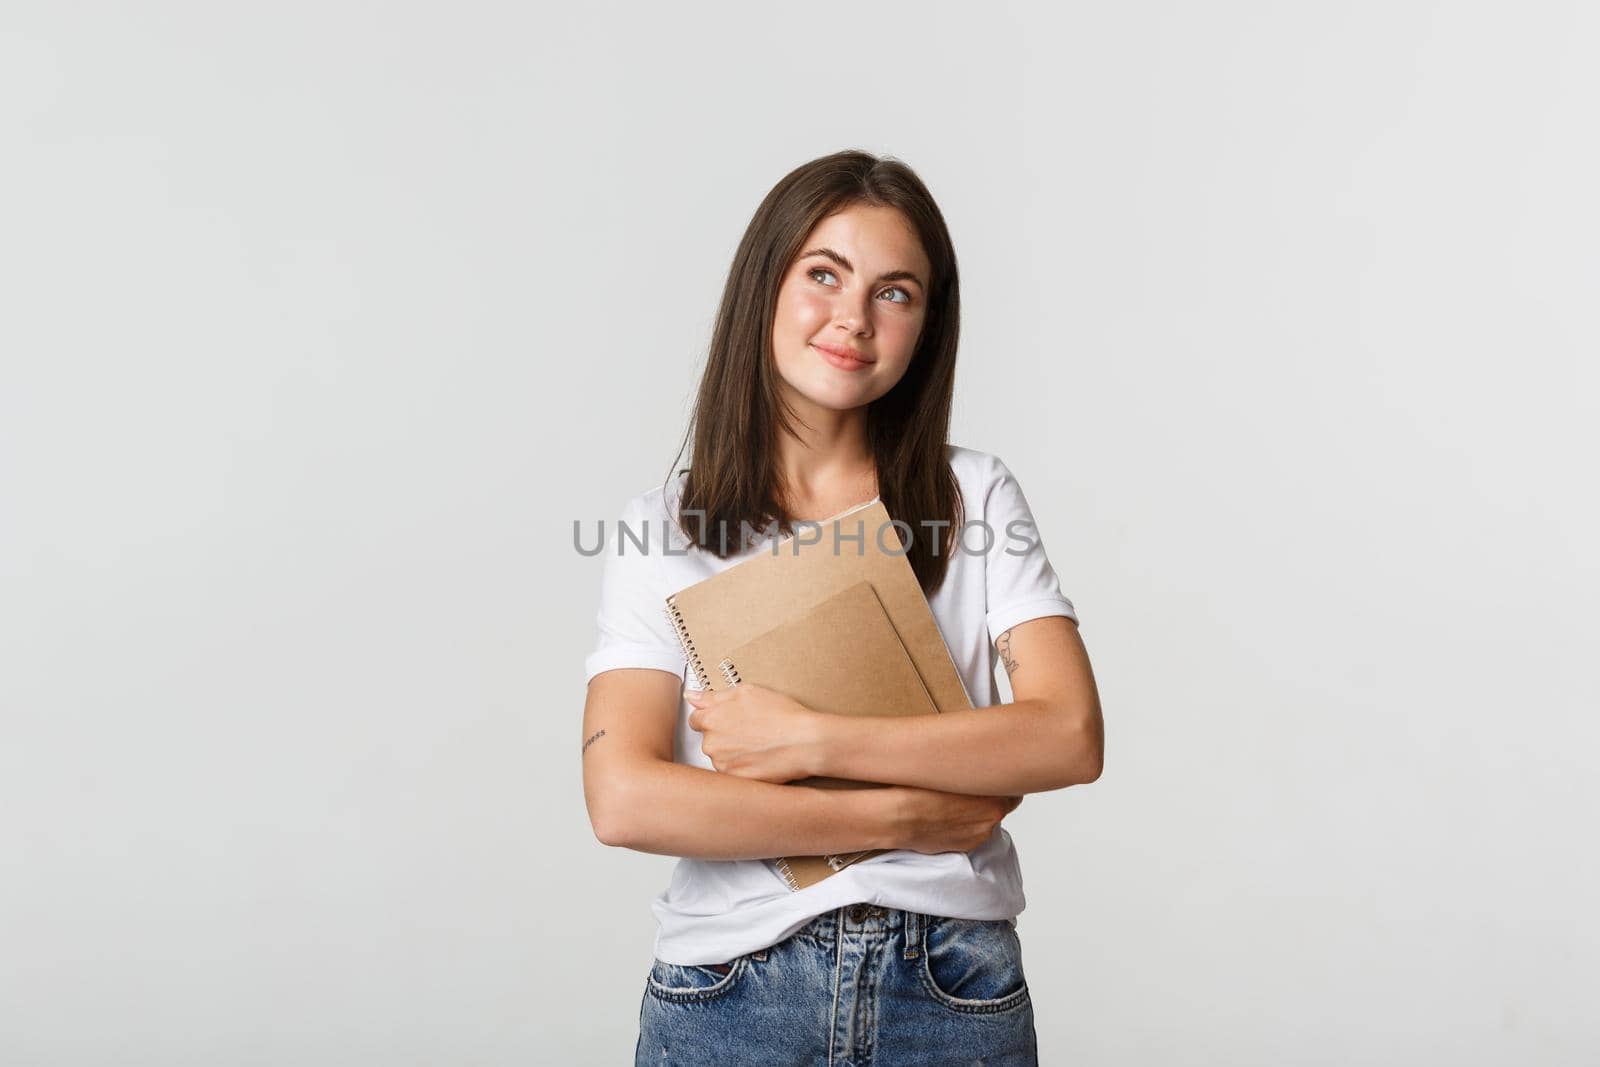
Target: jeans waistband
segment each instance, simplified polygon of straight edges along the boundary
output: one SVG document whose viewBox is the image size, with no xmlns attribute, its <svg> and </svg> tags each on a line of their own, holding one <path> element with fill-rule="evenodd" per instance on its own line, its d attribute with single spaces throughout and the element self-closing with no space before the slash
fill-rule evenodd
<svg viewBox="0 0 1600 1067">
<path fill-rule="evenodd" d="M 923 928 L 927 925 L 927 917 L 917 912 L 862 903 L 837 907 L 814 917 L 797 932 L 828 940 L 845 933 L 857 937 L 887 936 L 904 931 L 908 943 L 915 944 L 919 941 Z"/>
</svg>

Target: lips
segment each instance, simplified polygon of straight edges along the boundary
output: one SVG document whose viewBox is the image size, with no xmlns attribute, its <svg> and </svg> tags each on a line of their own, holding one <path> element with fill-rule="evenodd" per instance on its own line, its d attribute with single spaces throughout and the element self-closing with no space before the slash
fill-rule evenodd
<svg viewBox="0 0 1600 1067">
<path fill-rule="evenodd" d="M 835 366 L 847 370 L 856 370 L 870 365 L 874 361 L 866 358 L 858 351 L 844 346 L 816 343 L 811 345 L 826 359 Z"/>
</svg>

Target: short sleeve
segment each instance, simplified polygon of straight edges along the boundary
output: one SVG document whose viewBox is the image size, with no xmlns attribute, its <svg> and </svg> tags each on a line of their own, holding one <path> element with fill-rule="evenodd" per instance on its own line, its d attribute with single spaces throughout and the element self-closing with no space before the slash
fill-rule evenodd
<svg viewBox="0 0 1600 1067">
<path fill-rule="evenodd" d="M 1016 478 L 1000 459 L 991 457 L 995 469 L 991 472 L 985 502 L 985 520 L 993 536 L 986 558 L 987 623 L 992 641 L 1017 624 L 1036 618 L 1059 615 L 1078 620 L 1073 603 L 1063 594 L 1027 500 Z"/>
<path fill-rule="evenodd" d="M 607 532 L 596 624 L 597 641 L 584 663 L 585 683 L 603 671 L 620 668 L 654 668 L 683 677 L 688 663 L 667 615 L 665 598 L 671 591 L 660 588 L 660 564 L 666 541 L 665 518 L 646 518 L 640 497 L 625 505 L 619 524 Z M 625 539 L 622 534 L 623 523 L 631 533 Z"/>
</svg>

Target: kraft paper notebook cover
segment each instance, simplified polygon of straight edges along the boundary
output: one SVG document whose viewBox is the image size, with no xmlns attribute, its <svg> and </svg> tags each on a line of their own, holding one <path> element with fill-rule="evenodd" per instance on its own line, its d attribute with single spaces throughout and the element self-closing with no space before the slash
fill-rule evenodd
<svg viewBox="0 0 1600 1067">
<path fill-rule="evenodd" d="M 774 689 L 820 712 L 850 715 L 912 715 L 937 713 L 935 705 L 869 583 L 862 580 L 829 598 L 811 610 L 734 649 L 717 667 L 730 686 L 752 682 Z M 878 849 L 833 856 L 782 857 L 773 862 L 792 890 L 805 888 L 860 860 L 887 850 Z M 809 777 L 796 784 L 841 788 L 877 788 L 879 784 L 846 779 Z"/>
<path fill-rule="evenodd" d="M 869 582 L 939 711 L 961 710 L 973 705 L 909 561 L 901 551 L 899 537 L 881 500 L 875 500 L 822 522 L 819 530 L 805 530 L 805 539 L 783 538 L 776 549 L 766 540 L 751 558 L 666 598 L 668 618 L 684 647 L 691 671 L 701 689 L 717 689 L 727 684 L 714 669 L 735 647 L 814 607 L 824 599 L 861 580 Z"/>
<path fill-rule="evenodd" d="M 787 537 L 775 549 L 766 541 L 752 558 L 665 598 L 667 615 L 684 649 L 692 675 L 700 688 L 716 690 L 729 684 L 715 666 L 745 642 L 807 612 L 835 594 L 863 580 L 869 584 L 938 712 L 973 706 L 911 565 L 900 550 L 899 535 L 880 499 L 825 520 L 817 531 L 803 529 L 804 538 Z"/>
</svg>

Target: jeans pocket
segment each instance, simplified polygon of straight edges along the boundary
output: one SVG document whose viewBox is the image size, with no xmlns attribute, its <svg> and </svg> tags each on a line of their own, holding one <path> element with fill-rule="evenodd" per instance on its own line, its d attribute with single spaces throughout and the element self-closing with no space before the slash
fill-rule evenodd
<svg viewBox="0 0 1600 1067">
<path fill-rule="evenodd" d="M 928 916 L 922 930 L 921 974 L 925 988 L 935 1000 L 957 1012 L 986 1013 L 1018 1008 L 1028 1003 L 1029 993 L 1022 963 L 1020 941 L 1015 929 L 1008 920 L 976 920 Z"/>
<path fill-rule="evenodd" d="M 647 992 L 659 999 L 676 1002 L 696 1002 L 714 999 L 725 995 L 734 989 L 749 966 L 750 956 L 739 957 L 726 964 L 684 965 L 667 963 L 657 959 L 653 960 L 647 979 Z"/>
</svg>

